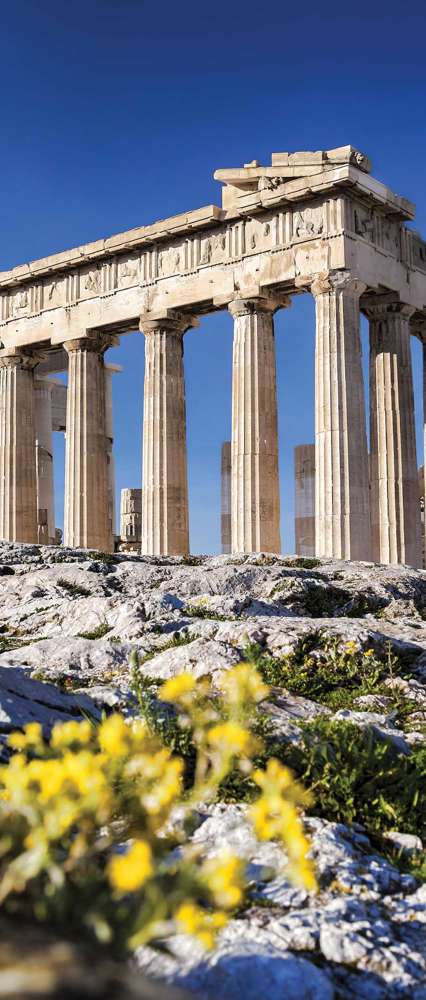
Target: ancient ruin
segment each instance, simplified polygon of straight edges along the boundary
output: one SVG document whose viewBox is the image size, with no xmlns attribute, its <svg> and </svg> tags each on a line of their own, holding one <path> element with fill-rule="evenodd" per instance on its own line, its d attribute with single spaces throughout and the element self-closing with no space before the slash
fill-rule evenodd
<svg viewBox="0 0 426 1000">
<path fill-rule="evenodd" d="M 233 381 L 231 545 L 233 552 L 280 551 L 280 515 L 274 313 L 290 305 L 293 294 L 312 293 L 316 306 L 316 462 L 315 549 L 318 556 L 421 564 L 421 550 L 410 338 L 413 334 L 426 343 L 426 242 L 404 224 L 414 218 L 414 206 L 371 176 L 368 158 L 349 146 L 327 151 L 273 154 L 270 167 L 254 161 L 240 168 L 216 170 L 215 178 L 223 184 L 222 207 L 209 206 L 39 260 L 0 273 L 0 535 L 1 539 L 33 542 L 53 535 L 49 513 L 50 452 L 47 431 L 37 457 L 35 444 L 38 379 L 52 372 L 68 371 L 66 428 L 65 545 L 112 549 L 112 432 L 104 356 L 122 333 L 140 329 L 145 337 L 142 548 L 144 554 L 187 554 L 189 547 L 185 396 L 183 336 L 205 313 L 228 308 L 234 320 Z M 369 472 L 359 329 L 360 311 L 370 322 L 370 417 L 371 459 Z"/>
<path fill-rule="evenodd" d="M 120 551 L 139 552 L 140 550 L 142 534 L 142 490 L 139 488 L 123 488 L 121 492 L 120 515 Z"/>
</svg>

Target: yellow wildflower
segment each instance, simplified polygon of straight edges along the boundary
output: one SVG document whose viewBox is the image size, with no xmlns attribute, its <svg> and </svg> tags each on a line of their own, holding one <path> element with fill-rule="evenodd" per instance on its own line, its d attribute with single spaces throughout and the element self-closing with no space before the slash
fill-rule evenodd
<svg viewBox="0 0 426 1000">
<path fill-rule="evenodd" d="M 238 724 L 230 721 L 212 727 L 208 732 L 208 741 L 211 746 L 216 747 L 226 753 L 234 755 L 242 753 L 248 753 L 253 745 L 253 741 L 250 732 Z"/>
<path fill-rule="evenodd" d="M 150 846 L 145 840 L 135 840 L 125 855 L 115 855 L 108 864 L 108 877 L 113 888 L 122 893 L 137 891 L 150 878 L 154 871 L 152 853 Z"/>
<path fill-rule="evenodd" d="M 14 732 L 9 736 L 8 743 L 10 747 L 16 750 L 21 750 L 29 748 L 37 748 L 43 741 L 42 725 L 36 721 L 25 725 L 23 732 Z"/>
<path fill-rule="evenodd" d="M 185 672 L 176 677 L 171 678 L 164 683 L 160 689 L 159 696 L 162 700 L 170 702 L 178 701 L 183 697 L 193 691 L 196 685 L 195 678 L 190 674 Z"/>
<path fill-rule="evenodd" d="M 213 895 L 215 904 L 225 909 L 233 908 L 241 903 L 243 897 L 244 875 L 244 864 L 242 860 L 229 852 L 225 851 L 219 855 L 205 862 L 202 868 L 202 874 L 206 880 L 209 889 Z"/>
<path fill-rule="evenodd" d="M 345 645 L 345 649 L 346 653 L 351 654 L 351 655 L 357 652 L 358 646 L 357 648 L 357 643 L 351 640 L 352 641 L 348 641 Z"/>
<path fill-rule="evenodd" d="M 364 657 L 366 658 L 370 658 L 374 656 L 374 649 L 370 648 L 364 652 Z"/>
<path fill-rule="evenodd" d="M 269 688 L 264 684 L 258 672 L 254 666 L 246 662 L 239 664 L 223 675 L 220 684 L 221 690 L 231 704 L 244 704 L 248 702 L 258 703 L 266 698 L 269 692 Z"/>
<path fill-rule="evenodd" d="M 114 714 L 102 722 L 98 732 L 99 746 L 103 750 L 109 755 L 114 756 L 125 756 L 128 752 L 130 735 L 128 726 L 121 715 Z"/>
<path fill-rule="evenodd" d="M 284 767 L 275 759 L 271 759 L 265 771 L 256 770 L 253 775 L 254 780 L 262 789 L 262 795 L 250 808 L 249 813 L 257 836 L 263 840 L 279 838 L 283 845 L 289 858 L 290 873 L 294 881 L 311 891 L 316 889 L 316 881 L 312 864 L 308 857 L 309 843 L 305 836 L 296 805 L 306 803 L 310 799 L 294 779 L 288 768 Z"/>
<path fill-rule="evenodd" d="M 175 918 L 181 930 L 190 935 L 195 936 L 206 949 L 211 949 L 214 945 L 217 931 L 224 927 L 227 922 L 227 917 L 225 913 L 218 911 L 213 913 L 209 913 L 198 906 L 189 900 L 181 904 L 175 914 Z"/>
<path fill-rule="evenodd" d="M 68 722 L 56 724 L 53 728 L 50 740 L 50 744 L 52 748 L 57 749 L 69 746 L 74 743 L 87 744 L 92 739 L 94 732 L 93 725 L 87 720 L 78 721 L 72 720 Z"/>
</svg>

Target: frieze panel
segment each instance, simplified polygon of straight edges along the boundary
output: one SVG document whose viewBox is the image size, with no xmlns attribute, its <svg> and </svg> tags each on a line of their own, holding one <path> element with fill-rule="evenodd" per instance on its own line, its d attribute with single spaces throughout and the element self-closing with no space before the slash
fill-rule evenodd
<svg viewBox="0 0 426 1000">
<path fill-rule="evenodd" d="M 117 288 L 127 288 L 138 284 L 140 280 L 141 259 L 139 255 L 133 255 L 132 257 L 118 260 L 117 263 Z"/>
<path fill-rule="evenodd" d="M 293 217 L 292 242 L 303 242 L 324 234 L 324 218 L 323 205 L 316 207 L 308 207 L 302 211 L 294 211 Z"/>
<path fill-rule="evenodd" d="M 67 276 L 62 276 L 58 275 L 50 279 L 44 284 L 43 295 L 45 309 L 49 309 L 66 306 L 68 301 L 68 283 Z"/>
<path fill-rule="evenodd" d="M 411 258 L 412 266 L 426 272 L 426 244 L 417 233 L 411 233 Z"/>
<path fill-rule="evenodd" d="M 80 299 L 85 299 L 94 297 L 100 295 L 103 290 L 102 273 L 102 265 L 98 265 L 87 268 L 80 269 Z"/>
</svg>

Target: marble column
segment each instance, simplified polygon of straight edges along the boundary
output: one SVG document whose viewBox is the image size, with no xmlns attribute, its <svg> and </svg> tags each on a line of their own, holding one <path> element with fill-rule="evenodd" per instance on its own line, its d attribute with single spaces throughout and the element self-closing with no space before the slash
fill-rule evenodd
<svg viewBox="0 0 426 1000">
<path fill-rule="evenodd" d="M 105 417 L 106 423 L 105 427 L 106 433 L 108 493 L 108 512 L 109 530 L 113 539 L 116 531 L 115 472 L 115 462 L 113 446 L 114 442 L 113 412 L 112 397 L 112 379 L 113 375 L 122 371 L 121 366 L 108 363 L 104 365 L 105 381 Z"/>
<path fill-rule="evenodd" d="M 413 309 L 399 303 L 370 305 L 366 311 L 370 321 L 370 376 L 371 506 L 373 558 L 380 563 L 405 563 L 415 566 L 421 565 L 421 534 L 415 430 L 414 401 L 411 356 L 410 319 Z"/>
<path fill-rule="evenodd" d="M 316 306 L 315 462 L 316 476 L 315 514 L 316 528 L 316 555 L 340 559 L 369 560 L 371 555 L 370 515 L 369 510 L 369 475 L 360 335 L 359 299 L 365 287 L 346 272 L 337 272 L 319 276 L 311 286 Z"/>
<path fill-rule="evenodd" d="M 38 359 L 12 349 L 8 355 L 5 349 L 0 356 L 0 540 L 37 543 L 37 501 L 34 414 L 34 369 Z"/>
<path fill-rule="evenodd" d="M 422 334 L 423 364 L 423 476 L 424 480 L 423 484 L 423 488 L 419 490 L 420 495 L 423 495 L 423 501 L 424 505 L 423 512 L 423 518 L 421 544 L 422 554 L 422 565 L 426 569 L 426 539 L 425 535 L 426 531 L 426 326 L 423 326 Z"/>
<path fill-rule="evenodd" d="M 288 305 L 288 299 L 281 303 L 265 297 L 236 299 L 228 305 L 234 320 L 232 423 L 232 509 L 231 524 L 232 552 L 247 553 L 260 551 L 280 552 L 280 504 L 279 487 L 275 344 L 273 314 L 280 305 Z"/>
<path fill-rule="evenodd" d="M 36 447 L 37 499 L 37 520 L 38 538 L 39 544 L 55 545 L 55 522 L 54 499 L 52 424 L 52 394 L 55 384 L 47 378 L 35 378 L 35 425 Z"/>
<path fill-rule="evenodd" d="M 164 318 L 156 319 L 148 315 L 141 317 L 140 328 L 145 336 L 145 363 L 143 433 L 142 549 L 142 553 L 148 555 L 186 555 L 189 551 L 189 535 L 185 392 L 183 354 L 183 337 L 186 330 L 198 322 L 190 317 L 175 313 Z"/>
<path fill-rule="evenodd" d="M 68 354 L 68 389 L 67 393 L 64 545 L 69 546 L 112 551 L 113 543 L 108 515 L 108 479 L 105 402 L 105 378 L 103 352 L 111 344 L 105 339 L 94 337 L 71 341 L 64 344 Z"/>
</svg>

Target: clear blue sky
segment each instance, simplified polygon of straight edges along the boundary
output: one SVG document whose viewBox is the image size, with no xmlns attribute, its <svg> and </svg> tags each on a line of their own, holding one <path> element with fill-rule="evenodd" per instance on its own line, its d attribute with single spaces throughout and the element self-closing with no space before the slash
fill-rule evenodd
<svg viewBox="0 0 426 1000">
<path fill-rule="evenodd" d="M 0 269 L 205 204 L 220 202 L 220 189 L 212 177 L 214 168 L 238 165 L 255 158 L 268 163 L 271 151 L 327 148 L 352 143 L 372 157 L 374 175 L 417 204 L 417 227 L 426 234 L 426 72 L 425 68 L 426 6 L 419 0 L 358 3 L 270 0 L 266 5 L 240 0 L 214 3 L 131 0 L 15 1 L 2 7 L 0 76 L 2 100 Z M 191 550 L 212 551 L 219 549 L 220 445 L 230 434 L 230 379 L 232 324 L 226 313 L 209 317 L 186 337 L 187 402 L 190 484 Z M 302 296 L 276 320 L 284 551 L 293 548 L 293 446 L 313 439 L 313 311 L 310 296 Z M 143 337 L 130 335 L 108 357 L 126 368 L 115 380 L 115 407 L 117 486 L 140 484 L 140 437 L 143 379 Z M 56 442 L 58 519 L 61 524 L 62 444 Z M 421 418 L 419 350 L 414 350 L 419 439 Z"/>
</svg>

